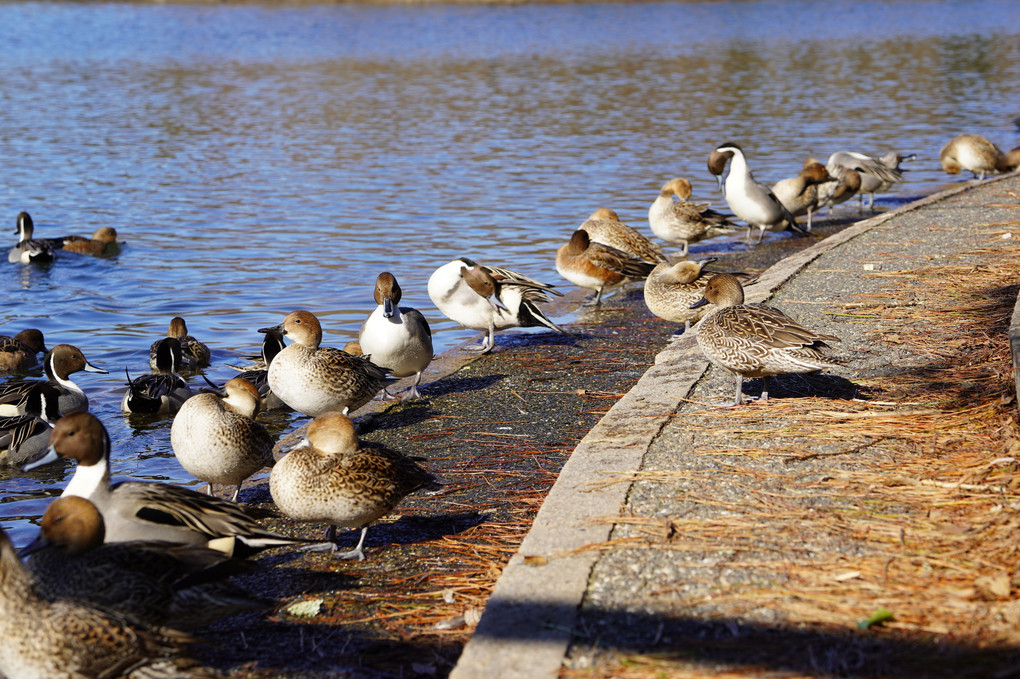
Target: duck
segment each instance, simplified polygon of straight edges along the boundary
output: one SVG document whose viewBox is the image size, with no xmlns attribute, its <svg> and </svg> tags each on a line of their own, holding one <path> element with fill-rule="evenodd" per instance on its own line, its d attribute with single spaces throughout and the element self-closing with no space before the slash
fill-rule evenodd
<svg viewBox="0 0 1020 679">
<path fill-rule="evenodd" d="M 822 164 L 814 160 L 808 160 L 796 177 L 781 180 L 772 186 L 772 191 L 788 211 L 795 217 L 807 214 L 806 230 L 810 232 L 812 228 L 812 220 L 813 212 L 819 207 L 819 185 L 827 182 L 832 183 L 836 181 Z"/>
<path fill-rule="evenodd" d="M 51 239 L 33 239 L 34 223 L 28 212 L 22 211 L 17 215 L 15 232 L 19 234 L 19 243 L 10 250 L 8 258 L 10 263 L 38 263 L 51 262 L 55 257 L 55 250 L 57 249 Z"/>
<path fill-rule="evenodd" d="M 194 395 L 183 403 L 171 426 L 171 445 L 177 459 L 185 470 L 197 478 L 208 483 L 208 493 L 212 494 L 212 484 L 223 484 L 236 487 L 231 500 L 236 502 L 243 481 L 265 467 L 272 466 L 274 440 L 263 425 L 255 420 L 260 410 L 261 399 L 256 387 L 240 376 L 226 381 L 221 394 L 208 391 Z"/>
<path fill-rule="evenodd" d="M 258 330 L 265 333 L 275 329 L 293 341 L 273 359 L 268 369 L 268 381 L 273 392 L 292 409 L 312 418 L 330 411 L 353 412 L 369 401 L 393 380 L 387 376 L 389 371 L 376 365 L 364 356 L 354 356 L 337 348 L 320 346 L 322 339 L 321 324 L 315 315 L 305 310 L 296 310 L 288 314 L 280 325 Z"/>
<path fill-rule="evenodd" d="M 414 375 L 415 379 L 409 391 L 402 399 L 406 401 L 421 398 L 418 389 L 424 371 L 432 361 L 434 350 L 430 326 L 423 314 L 414 308 L 398 306 L 403 292 L 391 272 L 382 272 L 377 277 L 373 295 L 377 307 L 363 323 L 359 331 L 358 353 L 369 355 L 373 363 L 390 371 L 390 377 L 399 378 Z M 383 398 L 391 398 L 384 386 Z"/>
<path fill-rule="evenodd" d="M 748 225 L 747 237 L 749 240 L 752 229 L 757 228 L 759 233 L 757 243 L 761 242 L 765 231 L 780 231 L 788 229 L 802 231 L 792 214 L 779 200 L 769 187 L 756 181 L 751 171 L 742 148 L 735 143 L 727 143 L 718 147 L 710 154 L 708 166 L 711 173 L 721 178 L 727 163 L 731 166 L 723 184 L 725 198 L 732 212 Z"/>
<path fill-rule="evenodd" d="M 186 401 L 192 397 L 193 393 L 186 380 L 177 372 L 182 362 L 181 342 L 175 337 L 166 337 L 156 343 L 155 372 L 142 375 L 132 379 L 125 368 L 128 388 L 122 397 L 121 408 L 125 414 L 168 414 L 177 412 Z"/>
<path fill-rule="evenodd" d="M 489 352 L 495 347 L 494 332 L 515 327 L 536 327 L 543 326 L 560 333 L 569 334 L 546 317 L 538 305 L 550 301 L 549 295 L 562 295 L 552 285 L 543 283 L 506 268 L 481 265 L 465 256 L 437 268 L 431 275 L 427 287 L 429 296 L 440 312 L 452 320 L 469 329 L 485 331 L 486 335 L 479 346 L 466 348 L 470 351 Z"/>
<path fill-rule="evenodd" d="M 651 230 L 659 238 L 668 243 L 681 245 L 680 257 L 688 256 L 689 244 L 705 239 L 733 233 L 737 227 L 724 215 L 710 208 L 709 203 L 696 203 L 689 200 L 692 190 L 689 180 L 682 177 L 676 177 L 666 182 L 649 208 L 648 219 Z"/>
<path fill-rule="evenodd" d="M 169 628 L 143 626 L 122 615 L 91 605 L 68 600 L 46 601 L 37 591 L 31 574 L 22 562 L 5 530 L 0 529 L 0 637 L 4 640 L 0 648 L 0 674 L 10 679 L 81 679 L 87 677 L 128 677 L 153 679 L 218 678 L 224 675 L 184 655 L 186 645 L 196 640 L 186 634 Z"/>
<path fill-rule="evenodd" d="M 633 228 L 621 222 L 616 212 L 609 208 L 602 207 L 597 209 L 577 228 L 586 232 L 592 242 L 600 243 L 621 251 L 635 258 L 654 264 L 666 261 L 666 257 L 661 247 Z"/>
<path fill-rule="evenodd" d="M 260 359 L 250 366 L 244 367 L 227 364 L 227 366 L 240 372 L 239 376 L 254 385 L 259 394 L 261 402 L 261 410 L 265 411 L 289 408 L 270 388 L 268 380 L 268 367 L 272 361 L 286 346 L 281 330 L 269 329 L 264 335 L 261 351 Z"/>
<path fill-rule="evenodd" d="M 328 523 L 327 542 L 308 548 L 318 551 L 340 551 L 336 545 L 336 526 L 362 531 L 355 549 L 338 554 L 338 558 L 365 560 L 363 547 L 369 524 L 390 513 L 404 497 L 418 490 L 438 490 L 441 486 L 431 474 L 410 458 L 379 444 L 360 441 L 349 418 L 339 413 L 330 413 L 316 417 L 310 424 L 305 439 L 285 453 L 273 468 L 270 478 L 270 492 L 279 510 L 289 518 L 300 521 Z"/>
<path fill-rule="evenodd" d="M 60 417 L 58 404 L 60 391 L 47 382 L 34 383 L 26 396 L 24 404 L 25 415 L 0 416 L 0 467 L 19 467 L 30 460 L 35 459 L 49 444 L 49 438 L 54 424 Z"/>
<path fill-rule="evenodd" d="M 196 371 L 210 364 L 211 354 L 209 349 L 205 344 L 188 334 L 188 330 L 185 320 L 179 316 L 175 316 L 170 321 L 167 333 L 167 337 L 175 338 L 179 341 L 181 349 L 181 358 L 177 370 L 183 370 Z M 160 342 L 156 341 L 150 347 L 150 367 L 154 370 L 160 370 L 157 366 L 157 349 Z"/>
<path fill-rule="evenodd" d="M 201 545 L 242 556 L 268 548 L 302 543 L 306 540 L 285 537 L 264 529 L 242 505 L 187 488 L 158 482 L 126 481 L 110 484 L 110 438 L 102 422 L 90 413 L 82 412 L 62 417 L 55 424 L 48 448 L 43 456 L 23 466 L 23 471 L 30 471 L 63 458 L 76 460 L 77 467 L 61 496 L 77 496 L 90 500 L 102 514 L 105 527 L 105 543 L 138 540 L 159 540 L 179 544 Z"/>
<path fill-rule="evenodd" d="M 77 347 L 67 344 L 59 344 L 52 347 L 43 359 L 43 367 L 49 383 L 59 391 L 58 408 L 62 415 L 87 410 L 90 402 L 84 392 L 69 376 L 81 371 L 103 374 L 109 374 L 106 370 L 91 364 Z M 0 416 L 22 415 L 26 413 L 24 405 L 29 393 L 43 380 L 27 379 L 20 379 L 7 382 L 0 386 Z"/>
<path fill-rule="evenodd" d="M 62 250 L 98 257 L 105 257 L 119 254 L 122 244 L 117 240 L 118 236 L 115 227 L 103 226 L 96 230 L 90 239 L 79 235 L 66 237 L 63 241 Z"/>
<path fill-rule="evenodd" d="M 802 373 L 841 367 L 839 363 L 821 351 L 828 347 L 827 342 L 839 341 L 839 337 L 814 331 L 806 328 L 780 310 L 763 304 L 744 304 L 744 291 L 739 279 L 731 274 L 721 273 L 713 275 L 707 282 L 703 296 L 691 306 L 695 308 L 712 303 L 716 306 L 696 326 L 698 346 L 711 363 L 734 374 L 736 387 L 734 405 L 743 404 L 742 386 L 744 378 L 764 378 L 761 401 L 768 401 L 768 379 L 775 374 Z"/>
<path fill-rule="evenodd" d="M 837 181 L 818 184 L 818 207 L 827 207 L 830 216 L 834 207 L 850 200 L 854 195 L 858 195 L 863 182 L 863 175 L 854 168 L 844 168 L 839 174 Z"/>
<path fill-rule="evenodd" d="M 1020 164 L 1020 146 L 1004 154 L 993 142 L 982 136 L 974 134 L 961 134 L 946 143 L 940 150 L 939 156 L 942 169 L 949 174 L 958 174 L 962 169 L 969 170 L 979 180 L 983 180 L 987 174 L 1015 171 Z"/>
<path fill-rule="evenodd" d="M 644 301 L 649 310 L 658 317 L 673 323 L 683 323 L 685 332 L 690 329 L 691 323 L 696 322 L 714 307 L 710 305 L 691 310 L 690 306 L 702 297 L 707 277 L 703 268 L 718 259 L 714 257 L 698 260 L 681 260 L 675 263 L 668 262 L 657 265 L 649 275 L 644 286 Z"/>
<path fill-rule="evenodd" d="M 12 372 L 21 371 L 37 365 L 37 354 L 47 352 L 43 334 L 39 329 L 30 328 L 21 331 L 13 336 L 0 336 L 0 372 Z"/>
<path fill-rule="evenodd" d="M 58 497 L 50 503 L 41 519 L 39 536 L 20 551 L 38 594 L 47 601 L 70 600 L 101 607 L 149 625 L 164 625 L 179 629 L 202 627 L 239 612 L 265 609 L 270 603 L 250 596 L 226 578 L 251 569 L 244 562 L 219 551 L 195 545 L 181 545 L 151 540 L 105 543 L 105 525 L 100 512 L 89 500 L 75 496 Z"/>
<path fill-rule="evenodd" d="M 586 231 L 579 229 L 573 233 L 569 242 L 558 248 L 555 261 L 557 271 L 564 278 L 579 287 L 594 290 L 594 296 L 583 305 L 596 306 L 600 304 L 604 290 L 616 288 L 631 280 L 644 280 L 656 265 L 610 246 L 592 241 Z"/>
<path fill-rule="evenodd" d="M 904 180 L 900 164 L 906 160 L 915 158 L 917 154 L 903 154 L 892 150 L 876 158 L 859 152 L 839 151 L 831 154 L 826 164 L 827 171 L 834 177 L 839 177 L 843 171 L 850 169 L 856 170 L 860 175 L 861 185 L 858 191 L 861 208 L 864 209 L 864 194 L 869 196 L 868 208 L 874 211 L 874 193 L 887 191 L 895 184 Z"/>
</svg>

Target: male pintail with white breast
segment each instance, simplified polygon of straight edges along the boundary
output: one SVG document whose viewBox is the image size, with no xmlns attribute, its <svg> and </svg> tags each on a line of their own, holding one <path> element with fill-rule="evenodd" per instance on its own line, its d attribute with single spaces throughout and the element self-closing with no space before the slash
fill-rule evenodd
<svg viewBox="0 0 1020 679">
<path fill-rule="evenodd" d="M 698 345 L 711 363 L 734 374 L 736 387 L 734 406 L 743 403 L 742 386 L 744 378 L 764 378 L 761 401 L 768 400 L 768 383 L 770 376 L 791 373 L 802 373 L 841 367 L 835 360 L 824 355 L 821 350 L 827 347 L 826 342 L 839 340 L 839 338 L 807 329 L 778 309 L 760 304 L 744 304 L 744 293 L 740 280 L 730 274 L 715 274 L 706 285 L 704 295 L 693 307 L 711 303 L 716 305 L 696 327 Z"/>
<path fill-rule="evenodd" d="M 312 417 L 334 411 L 353 412 L 369 401 L 393 380 L 387 376 L 388 371 L 376 365 L 363 356 L 355 356 L 334 347 L 321 347 L 322 329 L 317 317 L 306 310 L 297 310 L 288 314 L 280 325 L 258 330 L 262 332 L 277 330 L 293 342 L 275 357 L 268 369 L 269 385 L 273 392 L 294 410 Z"/>
<path fill-rule="evenodd" d="M 58 407 L 61 414 L 66 414 L 87 410 L 89 406 L 88 398 L 80 387 L 70 379 L 70 375 L 82 371 L 103 374 L 107 374 L 107 370 L 91 365 L 79 348 L 66 344 L 57 344 L 44 357 L 44 371 L 50 384 L 60 392 Z M 24 402 L 30 392 L 41 380 L 24 379 L 10 381 L 0 386 L 0 415 L 7 416 L 25 414 Z"/>
<path fill-rule="evenodd" d="M 185 320 L 179 316 L 172 318 L 168 326 L 167 337 L 175 338 L 180 342 L 181 352 L 181 359 L 176 370 L 183 371 L 195 371 L 209 365 L 211 356 L 209 348 L 204 344 L 189 334 Z M 150 347 L 150 366 L 153 370 L 157 370 L 157 348 L 160 341 L 156 341 Z"/>
<path fill-rule="evenodd" d="M 373 363 L 389 370 L 392 377 L 399 378 L 415 375 L 414 383 L 403 399 L 408 400 L 419 398 L 418 388 L 424 371 L 432 361 L 434 351 L 431 330 L 427 320 L 416 308 L 398 306 L 402 296 L 402 291 L 395 277 L 389 271 L 378 274 L 373 297 L 378 306 L 363 323 L 359 332 L 359 343 L 361 352 L 369 356 Z M 389 397 L 388 391 L 384 388 L 383 395 Z"/>
<path fill-rule="evenodd" d="M 864 194 L 869 196 L 868 208 L 874 210 L 874 193 L 887 191 L 895 184 L 904 180 L 900 165 L 903 161 L 915 158 L 915 154 L 907 155 L 894 152 L 889 152 L 879 157 L 872 157 L 862 153 L 841 151 L 831 154 L 827 162 L 826 167 L 831 176 L 839 178 L 845 170 L 852 169 L 860 173 L 861 185 L 858 191 L 861 209 L 864 207 Z"/>
<path fill-rule="evenodd" d="M 90 500 L 103 516 L 107 542 L 139 540 L 162 540 L 173 543 L 202 545 L 220 549 L 228 537 L 235 554 L 241 555 L 268 548 L 306 542 L 285 537 L 264 529 L 241 505 L 186 488 L 157 482 L 127 481 L 110 484 L 110 441 L 106 429 L 97 418 L 89 413 L 77 413 L 61 418 L 55 425 L 46 455 L 22 468 L 28 471 L 62 458 L 73 459 L 78 465 L 61 496 L 79 496 Z"/>
<path fill-rule="evenodd" d="M 54 424 L 60 417 L 58 404 L 60 392 L 52 385 L 46 382 L 35 382 L 27 393 L 24 403 L 25 415 L 0 416 L 0 467 L 9 466 L 18 467 L 39 456 L 49 446 L 49 438 Z"/>
<path fill-rule="evenodd" d="M 56 247 L 50 239 L 33 239 L 34 224 L 29 213 L 22 211 L 17 217 L 15 233 L 19 233 L 19 241 L 9 252 L 8 258 L 10 263 L 41 263 L 53 261 Z"/>
<path fill-rule="evenodd" d="M 562 295 L 554 287 L 505 268 L 480 265 L 467 257 L 454 260 L 436 269 L 428 281 L 429 296 L 438 309 L 450 319 L 469 329 L 485 331 L 486 335 L 480 346 L 470 349 L 485 353 L 492 350 L 495 344 L 494 332 L 516 327 L 545 327 L 564 334 L 569 334 L 546 317 L 537 305 L 551 301 L 549 294 Z"/>
<path fill-rule="evenodd" d="M 210 495 L 212 484 L 222 484 L 236 487 L 232 499 L 236 501 L 243 481 L 265 467 L 272 466 L 274 440 L 263 425 L 255 420 L 259 412 L 261 400 L 255 386 L 241 377 L 234 377 L 224 385 L 223 393 L 203 392 L 189 398 L 176 415 L 171 426 L 171 442 L 174 453 L 183 468 L 195 477 L 208 483 Z"/>
<path fill-rule="evenodd" d="M 331 413 L 314 419 L 309 426 L 305 440 L 289 450 L 274 466 L 270 479 L 271 494 L 280 511 L 294 520 L 329 523 L 327 543 L 309 549 L 336 551 L 335 535 L 337 526 L 361 531 L 359 542 L 353 550 L 339 554 L 339 558 L 364 560 L 363 545 L 369 524 L 390 513 L 405 496 L 420 489 L 438 490 L 441 486 L 431 474 L 411 459 L 382 445 L 359 441 L 350 419 L 338 413 Z"/>
<path fill-rule="evenodd" d="M 167 414 L 175 412 L 192 396 L 192 391 L 187 382 L 177 371 L 182 361 L 180 341 L 176 338 L 166 337 L 156 343 L 155 372 L 141 375 L 133 379 L 125 368 L 128 389 L 125 393 L 121 404 L 123 412 L 129 414 Z"/>
</svg>

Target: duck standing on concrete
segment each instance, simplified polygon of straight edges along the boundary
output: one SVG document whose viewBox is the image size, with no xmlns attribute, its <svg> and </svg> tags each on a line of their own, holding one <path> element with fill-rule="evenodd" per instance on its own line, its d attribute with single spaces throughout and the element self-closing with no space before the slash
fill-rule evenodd
<svg viewBox="0 0 1020 679">
<path fill-rule="evenodd" d="M 711 209 L 708 203 L 696 203 L 689 200 L 691 193 L 691 184 L 686 178 L 678 177 L 665 183 L 649 209 L 648 217 L 650 228 L 656 236 L 670 244 L 680 244 L 682 248 L 679 257 L 687 256 L 690 243 L 709 238 L 731 234 L 738 228 L 724 215 Z"/>
<path fill-rule="evenodd" d="M 304 541 L 278 535 L 261 527 L 241 505 L 186 488 L 156 482 L 124 481 L 110 485 L 110 441 L 106 429 L 97 418 L 89 413 L 77 413 L 61 418 L 54 427 L 47 454 L 22 468 L 29 471 L 62 458 L 75 459 L 78 465 L 61 496 L 77 496 L 90 500 L 102 514 L 105 527 L 105 541 L 160 540 L 175 543 L 207 546 L 241 555 L 272 547 L 296 544 Z"/>
<path fill-rule="evenodd" d="M 223 484 L 236 487 L 231 500 L 236 501 L 243 481 L 274 462 L 272 451 L 274 440 L 263 425 L 255 420 L 259 412 L 261 400 L 256 387 L 242 377 L 234 377 L 225 384 L 222 393 L 203 392 L 188 399 L 174 418 L 171 428 L 171 442 L 174 453 L 183 468 L 195 477 L 208 483 L 207 493 L 212 494 L 212 484 Z"/>
<path fill-rule="evenodd" d="M 44 356 L 43 367 L 49 383 L 59 391 L 58 408 L 61 414 L 66 414 L 88 410 L 89 401 L 84 392 L 70 377 L 74 373 L 83 371 L 104 374 L 108 371 L 90 364 L 78 347 L 66 344 L 57 344 Z M 42 380 L 25 379 L 9 381 L 0 386 L 0 415 L 7 416 L 25 414 L 25 402 L 29 394 Z"/>
<path fill-rule="evenodd" d="M 829 156 L 826 167 L 831 176 L 839 178 L 847 170 L 856 170 L 860 175 L 861 184 L 858 190 L 861 207 L 864 208 L 864 195 L 868 193 L 869 199 L 868 208 L 874 210 L 874 193 L 887 191 L 895 184 L 904 180 L 900 165 L 903 161 L 917 157 L 913 155 L 906 155 L 895 152 L 889 152 L 877 158 L 856 152 L 836 152 Z"/>
<path fill-rule="evenodd" d="M 47 601 L 68 600 L 100 607 L 151 625 L 165 625 L 178 629 L 201 627 L 233 614 L 267 608 L 269 602 L 253 598 L 226 578 L 249 569 L 244 563 L 221 552 L 203 547 L 142 540 L 104 544 L 105 526 L 98 510 L 89 500 L 74 496 L 56 498 L 47 508 L 41 520 L 39 537 L 21 551 L 37 592 Z"/>
<path fill-rule="evenodd" d="M 689 330 L 691 323 L 699 320 L 714 307 L 710 305 L 691 309 L 691 305 L 702 297 L 707 277 L 702 269 L 718 258 L 709 258 L 701 261 L 683 260 L 674 264 L 664 263 L 657 265 L 649 275 L 644 286 L 644 301 L 651 312 L 662 319 L 675 323 L 683 323 L 685 331 Z"/>
<path fill-rule="evenodd" d="M 27 393 L 24 403 L 25 415 L 0 416 L 0 467 L 10 466 L 17 467 L 39 456 L 49 446 L 49 438 L 54 424 L 60 417 L 58 404 L 60 392 L 48 382 L 35 382 Z"/>
<path fill-rule="evenodd" d="M 19 332 L 14 336 L 0 336 L 0 372 L 16 372 L 35 366 L 37 362 L 36 354 L 47 352 L 42 332 L 37 329 L 27 329 Z"/>
<path fill-rule="evenodd" d="M 185 320 L 181 316 L 176 316 L 169 322 L 167 337 L 175 338 L 179 341 L 181 349 L 181 359 L 176 370 L 183 370 L 196 371 L 209 365 L 211 357 L 210 349 L 204 344 L 189 334 Z M 153 370 L 157 370 L 157 349 L 159 341 L 152 343 L 150 350 L 150 365 Z"/>
<path fill-rule="evenodd" d="M 659 246 L 633 228 L 621 222 L 616 212 L 608 208 L 599 208 L 577 228 L 587 233 L 591 241 L 609 246 L 649 263 L 656 264 L 667 260 L 660 246 Z"/>
<path fill-rule="evenodd" d="M 376 365 L 363 356 L 355 356 L 334 347 L 321 347 L 322 329 L 318 319 L 309 311 L 297 310 L 288 314 L 281 325 L 262 329 L 258 332 L 278 331 L 294 341 L 277 355 L 268 368 L 269 385 L 273 392 L 291 408 L 313 418 L 330 411 L 353 412 L 369 401 L 392 381 L 387 375 L 388 371 Z"/>
<path fill-rule="evenodd" d="M 23 211 L 17 215 L 15 232 L 19 234 L 19 243 L 9 251 L 8 260 L 12 263 L 41 263 L 53 261 L 57 247 L 50 239 L 33 239 L 34 223 L 29 213 Z"/>
<path fill-rule="evenodd" d="M 839 340 L 839 338 L 807 329 L 778 309 L 760 304 L 744 304 L 744 293 L 740 281 L 732 274 L 716 274 L 707 283 L 703 297 L 691 306 L 696 308 L 709 303 L 717 305 L 697 326 L 697 339 L 699 346 L 711 363 L 735 374 L 736 383 L 735 406 L 743 403 L 742 384 L 744 378 L 764 378 L 761 401 L 768 400 L 769 376 L 790 373 L 802 373 L 841 367 L 838 363 L 823 354 L 821 350 L 827 347 L 826 342 Z"/>
<path fill-rule="evenodd" d="M 599 306 L 604 290 L 618 287 L 631 280 L 644 280 L 656 265 L 612 247 L 592 241 L 586 231 L 578 229 L 573 234 L 569 242 L 558 248 L 555 262 L 557 271 L 567 280 L 579 287 L 595 290 L 595 294 L 584 305 Z"/>
<path fill-rule="evenodd" d="M 65 600 L 49 602 L 42 598 L 33 585 L 32 577 L 20 560 L 6 533 L 0 528 L 0 639 L 0 673 L 8 679 L 77 679 L 89 677 L 129 677 L 155 679 L 215 678 L 223 675 L 184 656 L 184 646 L 194 639 L 169 628 L 147 628 L 133 622 L 126 617 L 93 606 Z"/>
<path fill-rule="evenodd" d="M 301 521 L 327 522 L 330 526 L 324 548 L 336 551 L 336 526 L 361 530 L 357 546 L 352 550 L 338 554 L 339 558 L 364 560 L 363 545 L 369 524 L 388 514 L 407 495 L 420 489 L 437 490 L 441 486 L 432 475 L 411 459 L 382 445 L 359 441 L 350 419 L 338 412 L 315 417 L 309 426 L 305 441 L 290 449 L 274 466 L 270 479 L 270 490 L 274 501 L 282 512 L 290 518 Z M 317 546 L 310 549 L 324 549 Z"/>
<path fill-rule="evenodd" d="M 1020 164 L 1020 146 L 1004 154 L 993 142 L 982 136 L 974 134 L 962 134 L 947 142 L 941 149 L 939 155 L 941 167 L 947 174 L 957 174 L 963 169 L 971 171 L 977 180 L 983 180 L 986 174 L 1015 171 Z"/>
<path fill-rule="evenodd" d="M 784 206 L 794 217 L 806 214 L 807 218 L 806 230 L 810 232 L 812 228 L 812 215 L 819 205 L 819 185 L 829 182 L 835 183 L 835 179 L 830 175 L 825 166 L 816 161 L 808 160 L 797 176 L 781 180 L 773 186 L 772 191 Z"/>
<path fill-rule="evenodd" d="M 427 320 L 416 308 L 398 306 L 403 293 L 395 277 L 389 271 L 378 274 L 374 292 L 374 298 L 378 306 L 362 324 L 359 333 L 360 352 L 369 356 L 373 363 L 390 371 L 392 377 L 399 378 L 415 375 L 414 383 L 402 400 L 421 398 L 418 388 L 424 371 L 432 361 L 434 351 L 431 330 Z M 390 398 L 388 391 L 384 388 L 383 397 Z"/>
<path fill-rule="evenodd" d="M 564 334 L 569 334 L 546 317 L 537 305 L 550 301 L 549 294 L 560 295 L 554 287 L 505 268 L 480 265 L 468 258 L 460 258 L 435 269 L 428 282 L 428 293 L 435 306 L 447 317 L 465 327 L 487 333 L 480 346 L 470 349 L 484 353 L 491 351 L 495 346 L 494 335 L 496 331 L 516 327 L 545 327 Z"/>
<path fill-rule="evenodd" d="M 788 229 L 802 231 L 796 222 L 794 217 L 767 186 L 756 181 L 751 171 L 741 147 L 729 142 L 718 147 L 709 156 L 708 167 L 711 173 L 721 178 L 728 162 L 730 167 L 723 184 L 724 196 L 733 214 L 748 224 L 747 236 L 749 240 L 752 229 L 757 228 L 759 232 L 757 243 L 761 242 L 765 231 L 780 231 Z"/>
<path fill-rule="evenodd" d="M 181 407 L 193 394 L 186 380 L 177 372 L 182 361 L 181 346 L 180 341 L 173 337 L 166 337 L 156 342 L 153 348 L 156 353 L 154 360 L 155 372 L 131 379 L 125 368 L 129 386 L 121 402 L 123 412 L 129 414 L 168 414 L 178 411 Z"/>
<path fill-rule="evenodd" d="M 856 169 L 844 168 L 839 174 L 836 182 L 826 182 L 818 185 L 818 207 L 828 207 L 828 215 L 831 215 L 833 208 L 837 205 L 846 202 L 859 193 L 863 182 L 862 175 Z"/>
</svg>

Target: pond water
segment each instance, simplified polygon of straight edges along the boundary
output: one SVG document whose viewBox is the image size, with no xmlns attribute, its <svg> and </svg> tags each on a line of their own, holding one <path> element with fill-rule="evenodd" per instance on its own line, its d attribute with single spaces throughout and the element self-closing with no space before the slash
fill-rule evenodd
<svg viewBox="0 0 1020 679">
<path fill-rule="evenodd" d="M 647 208 L 667 178 L 687 176 L 697 198 L 725 205 L 704 165 L 709 151 L 724 141 L 741 143 L 758 178 L 770 182 L 796 174 L 804 159 L 840 150 L 917 152 L 906 182 L 877 202 L 883 210 L 960 180 L 940 173 L 937 155 L 941 144 L 962 131 L 982 133 L 1006 149 L 1020 143 L 1013 119 L 1020 111 L 1020 6 L 1010 0 L 962 3 L 946 1 L 786 0 L 495 6 L 224 5 L 0 3 L 0 220 L 8 220 L 10 244 L 18 211 L 29 210 L 41 238 L 114 226 L 127 245 L 113 260 L 64 257 L 50 266 L 1 265 L 0 334 L 38 326 L 51 344 L 73 343 L 110 375 L 82 374 L 79 380 L 114 439 L 115 474 L 195 484 L 172 457 L 168 419 L 128 420 L 119 411 L 125 368 L 145 372 L 148 346 L 177 314 L 215 350 L 209 376 L 220 383 L 233 373 L 223 364 L 258 349 L 257 328 L 277 324 L 291 309 L 307 308 L 323 319 L 326 345 L 343 346 L 371 310 L 375 275 L 389 269 L 404 288 L 404 302 L 430 318 L 439 352 L 473 335 L 439 315 L 424 287 L 431 270 L 462 254 L 568 287 L 553 268 L 554 251 L 592 210 L 606 205 L 648 235 Z M 69 467 L 28 473 L 0 470 L 0 521 L 22 545 L 51 497 L 61 492 Z"/>
</svg>

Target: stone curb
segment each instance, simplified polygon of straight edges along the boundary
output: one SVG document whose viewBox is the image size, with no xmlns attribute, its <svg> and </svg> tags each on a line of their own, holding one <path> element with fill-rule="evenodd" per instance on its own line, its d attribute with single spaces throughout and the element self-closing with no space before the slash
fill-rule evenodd
<svg viewBox="0 0 1020 679">
<path fill-rule="evenodd" d="M 553 679 L 559 674 L 598 553 L 595 546 L 607 541 L 631 487 L 630 479 L 619 479 L 620 474 L 639 470 L 649 446 L 710 366 L 698 348 L 693 333 L 684 333 L 658 354 L 652 367 L 577 445 L 542 505 L 527 536 L 500 576 L 478 625 L 451 674 L 449 679 Z M 974 187 L 968 181 L 896 209 L 859 222 L 771 266 L 746 291 L 748 302 L 763 302 L 820 255 L 900 215 L 940 202 Z M 1018 301 L 1009 332 L 1015 375 L 1020 386 L 1020 305 Z M 984 181 L 981 187 L 1014 175 L 1010 174 Z"/>
</svg>

